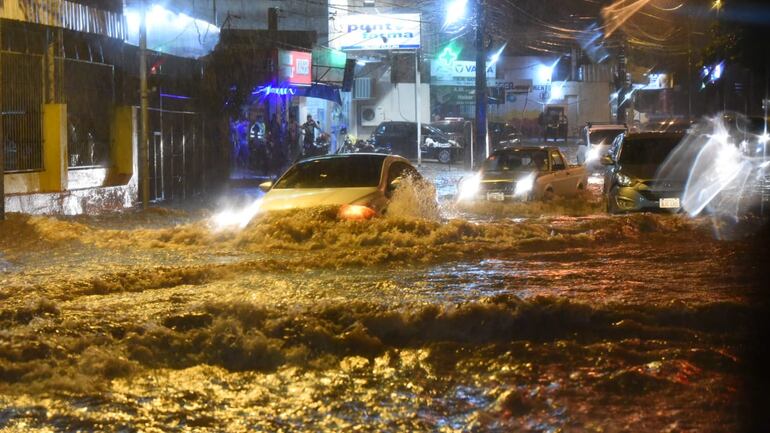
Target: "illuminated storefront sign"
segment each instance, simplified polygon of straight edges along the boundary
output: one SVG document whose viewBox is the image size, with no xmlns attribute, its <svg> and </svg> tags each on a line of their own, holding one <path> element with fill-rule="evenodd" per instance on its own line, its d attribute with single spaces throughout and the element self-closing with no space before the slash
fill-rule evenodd
<svg viewBox="0 0 770 433">
<path fill-rule="evenodd" d="M 437 85 L 471 86 L 475 85 L 476 69 L 476 63 L 472 61 L 453 60 L 448 56 L 443 59 L 431 62 L 431 83 Z M 486 76 L 488 80 L 494 80 L 496 76 L 496 65 L 488 61 L 487 65 Z"/>
<path fill-rule="evenodd" d="M 387 14 L 371 15 L 358 14 L 354 15 L 337 15 L 329 26 L 329 36 L 330 44 L 333 48 L 345 51 L 360 50 L 420 49 L 420 14 Z"/>
<path fill-rule="evenodd" d="M 308 52 L 292 51 L 278 50 L 278 80 L 281 82 L 287 82 L 294 85 L 310 85 L 312 82 L 312 54 Z"/>
<path fill-rule="evenodd" d="M 287 95 L 289 96 L 293 96 L 297 94 L 297 89 L 292 87 L 286 86 L 279 86 L 267 85 L 259 87 L 251 94 L 255 96 L 259 95 L 266 96 L 272 95 L 283 96 Z"/>
</svg>

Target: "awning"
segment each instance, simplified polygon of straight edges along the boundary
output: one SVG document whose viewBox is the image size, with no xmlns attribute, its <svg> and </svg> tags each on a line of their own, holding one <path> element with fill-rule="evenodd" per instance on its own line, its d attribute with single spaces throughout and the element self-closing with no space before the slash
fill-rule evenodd
<svg viewBox="0 0 770 433">
<path fill-rule="evenodd" d="M 91 33 L 118 39 L 125 39 L 127 32 L 126 22 L 122 14 L 96 8 L 65 0 L 0 0 L 0 18 L 27 22 L 54 27 L 59 27 L 75 31 Z"/>
<path fill-rule="evenodd" d="M 342 105 L 340 93 L 340 89 L 334 86 L 317 83 L 319 84 L 314 84 L 308 87 L 299 87 L 297 90 L 296 96 L 302 96 L 323 99 L 337 103 L 338 105 Z"/>
</svg>

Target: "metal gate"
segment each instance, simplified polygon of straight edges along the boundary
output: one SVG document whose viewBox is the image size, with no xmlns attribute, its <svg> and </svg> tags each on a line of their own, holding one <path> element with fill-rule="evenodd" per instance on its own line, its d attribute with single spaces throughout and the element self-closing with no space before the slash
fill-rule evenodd
<svg viewBox="0 0 770 433">
<path fill-rule="evenodd" d="M 2 113 L 3 131 L 5 143 L 5 172 L 43 170 L 42 110 L 43 100 L 43 56 L 8 52 L 2 52 L 2 100 L 0 106 Z"/>
<path fill-rule="evenodd" d="M 114 79 L 114 67 L 110 65 L 72 59 L 63 59 L 62 86 L 64 101 L 67 105 L 69 167 L 109 166 L 110 148 L 110 125 L 115 98 Z"/>
<path fill-rule="evenodd" d="M 200 119 L 196 113 L 190 112 L 151 109 L 150 123 L 152 132 L 149 145 L 150 185 L 150 196 L 153 201 L 183 199 L 201 190 L 202 184 L 201 175 L 203 162 L 202 147 L 199 142 L 200 136 Z"/>
</svg>

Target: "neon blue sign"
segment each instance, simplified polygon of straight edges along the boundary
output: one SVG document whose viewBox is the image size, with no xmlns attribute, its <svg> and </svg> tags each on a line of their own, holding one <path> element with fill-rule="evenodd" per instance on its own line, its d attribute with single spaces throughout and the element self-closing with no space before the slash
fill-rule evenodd
<svg viewBox="0 0 770 433">
<path fill-rule="evenodd" d="M 258 95 L 262 95 L 266 96 L 271 95 L 285 96 L 286 95 L 293 96 L 297 94 L 297 89 L 292 87 L 275 87 L 271 85 L 257 87 L 259 88 L 251 94 L 255 96 Z"/>
</svg>

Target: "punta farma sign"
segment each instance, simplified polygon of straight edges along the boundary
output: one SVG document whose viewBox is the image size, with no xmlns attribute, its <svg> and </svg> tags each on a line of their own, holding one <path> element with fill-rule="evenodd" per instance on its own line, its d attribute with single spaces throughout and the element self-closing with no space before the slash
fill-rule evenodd
<svg viewBox="0 0 770 433">
<path fill-rule="evenodd" d="M 336 16 L 330 24 L 330 47 L 344 51 L 359 50 L 382 50 L 405 49 L 420 49 L 420 14 L 357 14 Z"/>
</svg>

